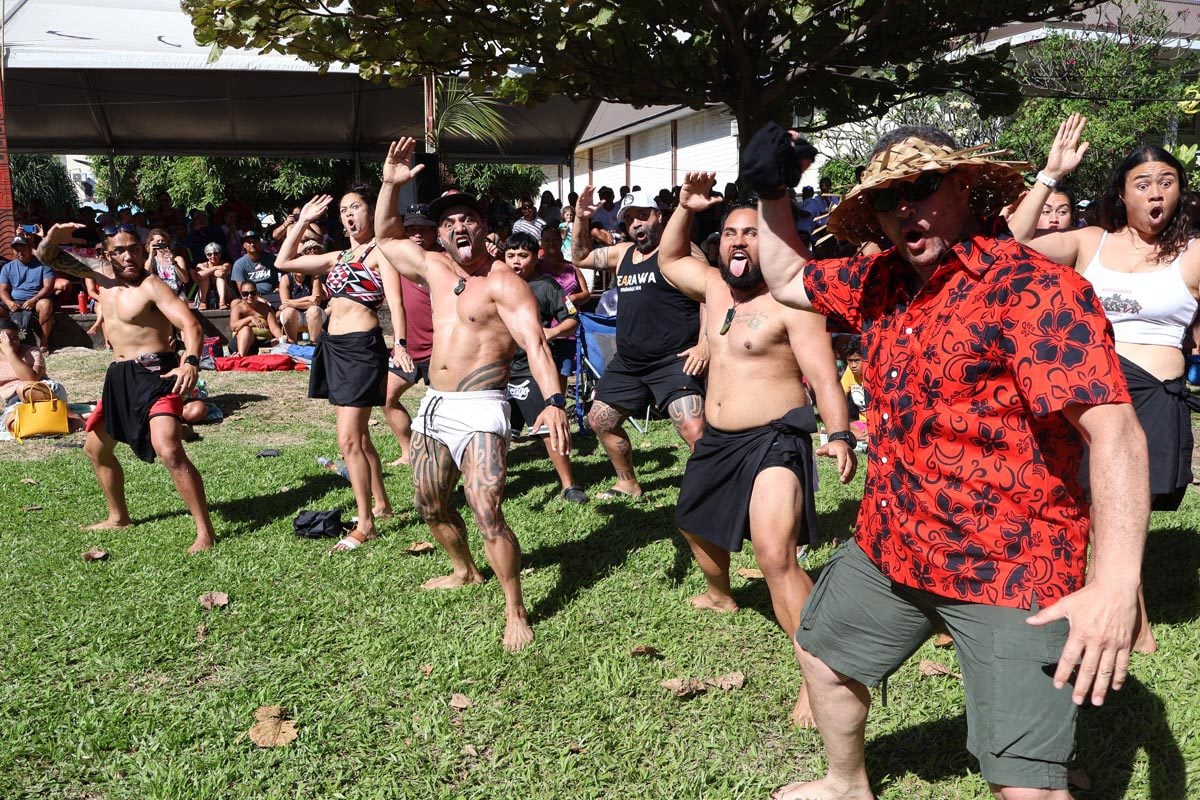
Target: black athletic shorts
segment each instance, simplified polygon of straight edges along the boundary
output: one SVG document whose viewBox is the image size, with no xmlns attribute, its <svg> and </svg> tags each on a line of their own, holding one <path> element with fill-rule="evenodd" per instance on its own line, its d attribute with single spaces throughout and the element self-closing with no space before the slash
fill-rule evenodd
<svg viewBox="0 0 1200 800">
<path fill-rule="evenodd" d="M 625 366 L 618 353 L 607 366 L 598 384 L 595 399 L 619 410 L 634 412 L 644 407 L 652 400 L 658 410 L 665 413 L 668 406 L 677 399 L 693 395 L 704 396 L 704 385 L 701 379 L 684 373 L 683 368 L 686 358 L 674 357 L 643 368 L 632 369 Z"/>
<path fill-rule="evenodd" d="M 430 358 L 420 360 L 414 360 L 414 369 L 411 371 L 405 371 L 389 362 L 389 372 L 400 378 L 406 383 L 414 385 L 422 381 L 429 387 L 429 374 Z"/>
<path fill-rule="evenodd" d="M 506 389 L 506 397 L 510 406 L 510 416 L 512 431 L 517 432 L 521 431 L 525 425 L 531 426 L 546 407 L 542 394 L 536 382 L 529 376 L 510 376 Z M 533 433 L 548 433 L 548 430 Z"/>
</svg>

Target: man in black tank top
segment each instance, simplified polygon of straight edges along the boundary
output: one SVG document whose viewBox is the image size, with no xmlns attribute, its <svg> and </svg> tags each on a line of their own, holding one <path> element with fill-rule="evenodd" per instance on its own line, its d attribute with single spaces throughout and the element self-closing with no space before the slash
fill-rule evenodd
<svg viewBox="0 0 1200 800">
<path fill-rule="evenodd" d="M 651 402 L 669 415 L 682 439 L 692 448 L 704 430 L 702 377 L 708 363 L 708 344 L 702 333 L 701 306 L 683 294 L 662 275 L 657 260 L 663 220 L 651 196 L 642 190 L 623 196 L 617 218 L 627 223 L 631 241 L 593 249 L 589 229 L 591 216 L 597 207 L 593 202 L 593 186 L 586 186 L 577 202 L 572 234 L 572 261 L 582 268 L 616 271 L 616 285 L 619 291 L 617 322 L 617 354 L 605 368 L 588 419 L 616 469 L 617 480 L 612 488 L 596 497 L 640 496 L 642 491 L 633 467 L 631 444 L 622 422 Z"/>
</svg>

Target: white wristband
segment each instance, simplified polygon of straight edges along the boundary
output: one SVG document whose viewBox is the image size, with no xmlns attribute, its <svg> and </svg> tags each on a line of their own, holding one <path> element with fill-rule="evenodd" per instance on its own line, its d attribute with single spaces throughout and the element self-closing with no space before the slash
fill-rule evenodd
<svg viewBox="0 0 1200 800">
<path fill-rule="evenodd" d="M 1047 175 L 1044 171 L 1040 171 L 1036 177 L 1036 181 L 1045 185 L 1052 190 L 1056 188 L 1058 181 L 1055 179 Z"/>
</svg>

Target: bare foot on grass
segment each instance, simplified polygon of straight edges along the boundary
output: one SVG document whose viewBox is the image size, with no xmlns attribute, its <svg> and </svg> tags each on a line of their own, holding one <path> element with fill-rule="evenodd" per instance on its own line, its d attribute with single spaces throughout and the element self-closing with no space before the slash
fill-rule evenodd
<svg viewBox="0 0 1200 800">
<path fill-rule="evenodd" d="M 410 466 L 410 457 L 406 454 L 386 464 L 390 467 L 403 466 Z"/>
<path fill-rule="evenodd" d="M 1141 628 L 1132 648 L 1134 652 L 1149 654 L 1157 651 L 1157 641 L 1149 625 L 1145 624 Z"/>
<path fill-rule="evenodd" d="M 534 635 L 531 627 L 530 627 L 523 611 L 519 615 L 507 615 L 505 631 L 503 638 L 503 646 L 506 652 L 517 652 L 523 649 L 533 641 Z"/>
<path fill-rule="evenodd" d="M 92 531 L 121 529 L 128 528 L 133 526 L 133 522 L 129 518 L 119 519 L 110 519 L 85 527 L 84 530 Z"/>
<path fill-rule="evenodd" d="M 478 571 L 474 571 L 466 575 L 453 574 L 431 579 L 422 584 L 422 589 L 448 589 L 459 588 L 464 586 L 483 583 L 485 578 Z"/>
<path fill-rule="evenodd" d="M 197 535 L 196 539 L 188 549 L 188 554 L 195 554 L 210 550 L 214 547 L 215 543 L 214 537 L 210 535 Z"/>
<path fill-rule="evenodd" d="M 771 800 L 873 800 L 874 796 L 867 786 L 844 789 L 831 785 L 827 778 L 816 781 L 792 783 L 781 787 L 771 794 Z"/>
<path fill-rule="evenodd" d="M 394 515 L 393 509 L 389 506 L 377 509 L 373 509 L 372 514 L 373 518 L 377 521 L 391 519 Z"/>
<path fill-rule="evenodd" d="M 707 593 L 690 597 L 689 601 L 696 609 L 712 611 L 723 613 L 730 613 L 738 611 L 739 607 L 736 602 L 731 597 L 714 595 Z"/>
<path fill-rule="evenodd" d="M 809 700 L 806 684 L 802 684 L 798 696 L 796 703 L 791 713 L 791 722 L 794 727 L 801 728 L 815 728 L 816 724 L 814 719 Z"/>
</svg>

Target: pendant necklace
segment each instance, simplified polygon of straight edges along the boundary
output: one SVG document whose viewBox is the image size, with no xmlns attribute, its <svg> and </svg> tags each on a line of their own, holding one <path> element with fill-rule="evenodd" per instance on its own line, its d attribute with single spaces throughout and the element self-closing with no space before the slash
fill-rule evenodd
<svg viewBox="0 0 1200 800">
<path fill-rule="evenodd" d="M 466 277 L 460 277 L 457 283 L 454 288 L 453 292 L 456 296 L 461 295 L 465 291 L 466 285 Z"/>
<path fill-rule="evenodd" d="M 728 309 L 721 326 L 719 330 L 719 335 L 726 335 L 730 329 L 736 314 L 736 308 L 745 301 L 741 301 L 734 299 L 733 305 Z M 753 299 L 759 295 L 757 293 L 748 299 Z"/>
</svg>

